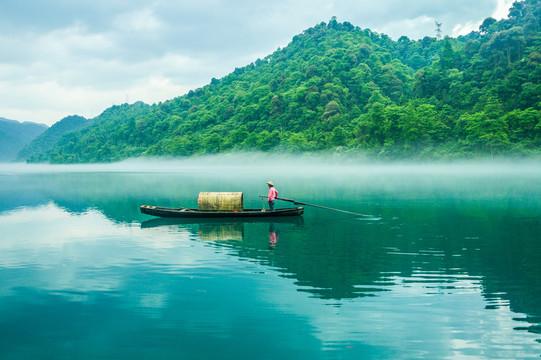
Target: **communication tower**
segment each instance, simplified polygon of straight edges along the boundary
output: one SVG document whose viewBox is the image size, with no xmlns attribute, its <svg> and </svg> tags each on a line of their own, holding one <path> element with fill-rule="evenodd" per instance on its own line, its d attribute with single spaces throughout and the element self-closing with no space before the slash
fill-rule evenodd
<svg viewBox="0 0 541 360">
<path fill-rule="evenodd" d="M 436 36 L 437 40 L 441 40 L 442 36 L 442 32 L 441 27 L 442 23 L 437 23 L 439 22 L 435 21 L 436 27 Z"/>
</svg>

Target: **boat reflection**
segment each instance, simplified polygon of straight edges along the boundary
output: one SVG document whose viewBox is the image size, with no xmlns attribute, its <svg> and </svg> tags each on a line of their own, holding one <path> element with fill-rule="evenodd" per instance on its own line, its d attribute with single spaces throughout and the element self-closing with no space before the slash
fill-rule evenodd
<svg viewBox="0 0 541 360">
<path fill-rule="evenodd" d="M 198 236 L 200 240 L 207 241 L 242 241 L 244 238 L 244 224 L 234 224 L 199 224 Z"/>
<path fill-rule="evenodd" d="M 199 240 L 216 242 L 225 241 L 244 241 L 247 232 L 245 227 L 249 227 L 248 233 L 251 239 L 254 234 L 261 234 L 268 231 L 268 241 L 269 249 L 274 249 L 278 241 L 280 231 L 287 225 L 300 226 L 304 225 L 303 217 L 283 217 L 285 218 L 261 219 L 245 219 L 232 221 L 231 219 L 174 219 L 166 218 L 152 219 L 141 223 L 141 228 L 155 228 L 160 227 L 177 228 L 190 231 L 192 234 L 196 235 Z"/>
<path fill-rule="evenodd" d="M 299 225 L 303 225 L 304 221 L 303 217 L 277 217 L 272 219 L 258 218 L 244 218 L 240 219 L 214 218 L 201 219 L 193 218 L 157 218 L 144 221 L 141 224 L 141 228 L 152 228 L 164 226 L 181 225 L 204 224 L 212 224 L 216 225 L 233 224 L 256 223 L 283 223 Z"/>
</svg>

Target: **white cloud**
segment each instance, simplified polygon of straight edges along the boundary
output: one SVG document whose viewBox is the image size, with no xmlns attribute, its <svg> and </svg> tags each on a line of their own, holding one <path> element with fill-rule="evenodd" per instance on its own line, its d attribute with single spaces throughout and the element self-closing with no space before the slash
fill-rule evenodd
<svg viewBox="0 0 541 360">
<path fill-rule="evenodd" d="M 453 36 L 467 35 L 473 31 L 474 31 L 478 30 L 480 23 L 476 23 L 469 22 L 462 24 L 458 24 L 454 27 L 452 32 Z"/>
<path fill-rule="evenodd" d="M 0 97 L 12 97 L 12 107 L 6 107 L 2 109 L 3 118 L 20 119 L 41 123 L 52 124 L 48 119 L 58 119 L 75 114 L 90 118 L 97 116 L 108 107 L 128 102 L 142 101 L 151 104 L 167 100 L 185 93 L 196 86 L 184 86 L 175 84 L 168 78 L 161 76 L 150 76 L 138 80 L 124 88 L 117 88 L 108 90 L 90 87 L 66 87 L 54 82 L 31 83 L 14 89 L 0 85 Z M 26 105 L 32 101 L 38 109 L 27 109 Z"/>
<path fill-rule="evenodd" d="M 114 22 L 115 27 L 121 31 L 153 31 L 160 30 L 164 26 L 160 20 L 155 16 L 153 9 L 149 8 L 145 8 L 141 9 L 137 9 L 133 11 L 128 13 L 124 13 L 117 16 Z"/>
<path fill-rule="evenodd" d="M 411 18 L 401 19 L 397 21 L 390 22 L 382 27 L 381 28 L 380 32 L 387 34 L 409 34 L 413 38 L 422 38 L 426 36 L 435 36 L 435 19 L 426 15 L 423 15 L 416 18 Z M 427 28 L 434 29 L 429 33 L 425 32 Z"/>
<path fill-rule="evenodd" d="M 143 79 L 127 90 L 127 96 L 131 99 L 135 100 L 140 99 L 144 99 L 145 102 L 151 104 L 167 100 L 186 93 L 194 87 L 190 86 L 184 86 L 174 85 L 170 78 L 159 76 L 150 76 L 150 77 Z"/>
<path fill-rule="evenodd" d="M 489 16 L 487 16 L 482 19 L 476 22 L 472 22 L 472 21 L 460 24 L 455 25 L 453 29 L 453 36 L 465 35 L 473 31 L 478 30 L 483 21 Z M 515 0 L 497 0 L 497 7 L 491 15 L 494 18 L 498 20 L 508 17 L 509 10 Z"/>
<path fill-rule="evenodd" d="M 13 119 L 51 124 L 68 115 L 76 114 L 87 117 L 94 117 L 110 106 L 130 101 L 143 101 L 151 104 L 181 95 L 196 87 L 200 87 L 210 80 L 200 74 L 206 74 L 213 66 L 212 58 L 197 59 L 175 53 L 160 54 L 156 57 L 126 62 L 109 54 L 117 51 L 114 40 L 105 34 L 89 34 L 82 25 L 55 31 L 30 40 L 26 45 L 27 55 L 32 54 L 33 58 L 29 57 L 26 63 L 0 62 L 0 107 L 3 111 L 0 116 Z M 2 44 L 9 43 L 3 39 Z"/>
<path fill-rule="evenodd" d="M 94 57 L 103 55 L 114 50 L 115 46 L 114 42 L 102 33 L 95 33 L 89 32 L 87 28 L 82 24 L 77 24 L 74 26 L 61 29 L 45 34 L 37 39 L 35 44 L 36 48 L 36 54 L 41 58 L 47 58 L 54 62 L 58 62 L 64 59 L 82 58 L 89 55 Z"/>
<path fill-rule="evenodd" d="M 494 12 L 492 13 L 492 17 L 498 20 L 501 19 L 505 18 L 508 16 L 509 10 L 514 2 L 516 0 L 497 0 L 497 6 Z"/>
<path fill-rule="evenodd" d="M 45 6 L 38 6 L 22 11 L 20 7 L 0 5 L 0 48 L 7 49 L 0 57 L 0 116 L 25 121 L 37 121 L 52 124 L 67 115 L 95 116 L 113 104 L 139 100 L 149 103 L 170 99 L 225 75 L 232 71 L 287 45 L 293 36 L 336 15 L 339 21 L 350 21 L 353 25 L 387 34 L 396 39 L 403 35 L 415 39 L 435 35 L 435 21 L 442 22 L 443 35 L 465 34 L 474 29 L 488 16 L 505 17 L 512 0 L 479 0 L 473 6 L 470 0 L 456 0 L 451 6 L 428 0 L 409 1 L 395 0 L 382 0 L 378 2 L 345 0 L 294 0 L 256 1 L 204 0 L 196 2 L 176 2 L 171 0 L 95 2 L 90 6 L 85 3 L 68 3 L 53 0 Z"/>
</svg>

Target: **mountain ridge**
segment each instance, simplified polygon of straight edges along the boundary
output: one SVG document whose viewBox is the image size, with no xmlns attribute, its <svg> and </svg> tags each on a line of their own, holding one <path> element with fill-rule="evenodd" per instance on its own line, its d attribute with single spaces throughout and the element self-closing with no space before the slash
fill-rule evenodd
<svg viewBox="0 0 541 360">
<path fill-rule="evenodd" d="M 33 139 L 45 131 L 48 127 L 47 125 L 28 121 L 22 122 L 17 121 L 0 117 L 0 162 L 7 162 L 15 160 L 18 152 L 26 145 L 30 143 Z"/>
<path fill-rule="evenodd" d="M 54 124 L 39 135 L 21 149 L 17 155 L 17 160 L 22 161 L 35 162 L 43 159 L 51 148 L 53 148 L 60 138 L 70 131 L 75 131 L 92 123 L 92 121 L 80 116 L 72 115 L 64 118 Z"/>
<path fill-rule="evenodd" d="M 321 23 L 295 36 L 286 47 L 233 72 L 185 95 L 153 105 L 141 103 L 113 106 L 94 119 L 91 125 L 63 136 L 42 159 L 57 163 L 114 161 L 141 156 L 186 156 L 236 151 L 280 151 L 293 152 L 336 151 L 357 152 L 376 157 L 391 158 L 447 158 L 510 155 L 529 156 L 539 154 L 541 143 L 540 107 L 541 51 L 539 28 L 541 5 L 539 0 L 527 0 L 514 3 L 507 19 L 497 21 L 488 17 L 478 31 L 456 38 L 439 39 L 428 37 L 413 41 L 403 35 L 397 42 L 384 35 L 332 19 L 329 23 Z"/>
</svg>

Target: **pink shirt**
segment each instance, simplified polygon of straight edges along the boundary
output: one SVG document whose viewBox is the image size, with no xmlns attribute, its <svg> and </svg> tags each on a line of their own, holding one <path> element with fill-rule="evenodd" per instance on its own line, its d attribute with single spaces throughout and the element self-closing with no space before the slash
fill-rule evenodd
<svg viewBox="0 0 541 360">
<path fill-rule="evenodd" d="M 278 195 L 278 191 L 273 187 L 270 187 L 269 190 L 268 197 L 268 201 L 272 201 L 276 199 Z"/>
</svg>

